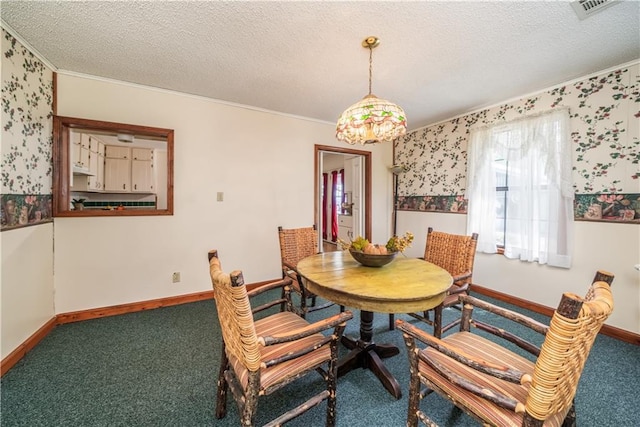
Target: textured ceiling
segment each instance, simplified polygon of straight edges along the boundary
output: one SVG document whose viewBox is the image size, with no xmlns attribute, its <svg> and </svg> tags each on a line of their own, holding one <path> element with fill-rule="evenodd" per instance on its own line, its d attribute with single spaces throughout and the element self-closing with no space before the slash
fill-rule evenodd
<svg viewBox="0 0 640 427">
<path fill-rule="evenodd" d="M 580 21 L 567 1 L 458 2 L 448 1 L 407 2 L 221 2 L 151 1 L 147 2 L 57 1 L 1 1 L 2 24 L 60 72 L 80 73 L 199 95 L 220 100 L 334 123 L 342 111 L 368 93 L 368 50 L 360 46 L 363 38 L 375 34 L 382 42 L 373 53 L 373 93 L 404 107 L 411 130 L 476 109 L 529 93 L 640 58 L 640 2 L 622 1 L 584 20 Z"/>
</svg>

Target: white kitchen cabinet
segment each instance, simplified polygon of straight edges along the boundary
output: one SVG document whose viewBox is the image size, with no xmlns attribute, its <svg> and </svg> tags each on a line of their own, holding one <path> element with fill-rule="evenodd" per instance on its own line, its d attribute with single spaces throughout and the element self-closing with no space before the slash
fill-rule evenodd
<svg viewBox="0 0 640 427">
<path fill-rule="evenodd" d="M 131 156 L 132 160 L 147 161 L 152 161 L 153 159 L 153 151 L 152 149 L 144 148 L 132 148 Z"/>
<path fill-rule="evenodd" d="M 104 191 L 104 173 L 105 151 L 105 144 L 97 138 L 92 136 L 89 142 L 89 170 L 90 174 L 87 178 L 87 190 L 92 191 Z"/>
<path fill-rule="evenodd" d="M 90 145 L 89 140 L 90 136 L 87 134 L 73 134 L 71 147 L 73 163 L 74 169 L 78 170 L 87 171 L 89 168 L 89 158 L 90 154 L 89 145 Z"/>
<path fill-rule="evenodd" d="M 104 190 L 104 162 L 105 146 L 99 139 L 94 136 L 87 134 L 74 134 L 72 138 L 72 154 L 74 159 L 72 171 L 73 176 L 70 185 L 74 191 L 83 191 L 98 192 Z"/>
<path fill-rule="evenodd" d="M 131 159 L 131 148 L 122 146 L 107 145 L 105 148 L 105 158 Z"/>
<path fill-rule="evenodd" d="M 131 165 L 131 192 L 144 192 L 146 193 L 153 192 L 154 188 L 154 184 L 153 167 L 152 162 L 146 161 L 132 160 Z"/>
<path fill-rule="evenodd" d="M 129 159 L 115 158 L 105 158 L 105 178 L 104 183 L 105 191 L 110 192 L 131 192 L 131 162 Z"/>
<path fill-rule="evenodd" d="M 104 183 L 105 190 L 111 192 L 126 192 L 153 193 L 155 190 L 155 178 L 153 162 L 153 150 L 146 148 L 135 148 L 107 145 L 105 150 Z"/>
<path fill-rule="evenodd" d="M 346 242 L 352 241 L 356 236 L 353 235 L 353 221 L 352 216 L 346 215 L 338 215 L 338 238 Z"/>
<path fill-rule="evenodd" d="M 131 178 L 132 192 L 144 192 L 146 193 L 153 192 L 155 187 L 155 177 L 153 167 L 153 150 L 144 148 L 134 148 L 132 151 Z"/>
<path fill-rule="evenodd" d="M 131 192 L 131 149 L 127 147 L 107 145 L 105 149 L 104 178 L 104 185 L 105 191 L 112 192 Z"/>
</svg>

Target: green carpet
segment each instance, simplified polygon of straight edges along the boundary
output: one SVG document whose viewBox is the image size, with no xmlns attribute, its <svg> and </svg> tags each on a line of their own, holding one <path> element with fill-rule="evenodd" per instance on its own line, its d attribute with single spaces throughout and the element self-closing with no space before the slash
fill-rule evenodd
<svg viewBox="0 0 640 427">
<path fill-rule="evenodd" d="M 59 326 L 4 376 L 0 383 L 1 402 L 0 415 L 2 426 L 235 426 L 239 423 L 235 402 L 229 397 L 227 418 L 220 420 L 214 418 L 216 379 L 218 370 L 220 333 L 213 300 L 63 325 Z M 576 400 L 579 426 L 640 426 L 640 407 L 637 396 L 640 373 L 640 347 L 599 335 L 580 382 Z M 408 379 L 406 351 L 399 331 L 388 331 L 388 315 L 376 313 L 373 336 L 377 342 L 392 343 L 401 348 L 401 354 L 384 362 L 399 381 L 404 394 L 399 401 L 390 396 L 370 371 L 359 369 L 339 378 L 337 426 L 403 426 L 406 420 Z M 261 400 L 256 421 L 260 425 L 297 404 L 314 389 L 323 387 L 318 375 L 310 375 L 306 379 Z M 434 393 L 422 402 L 427 413 L 442 426 L 473 426 L 477 423 Z M 322 404 L 292 422 L 288 426 L 324 426 L 326 405 Z M 345 331 L 347 335 L 358 336 L 359 319 L 357 312 Z M 458 311 L 447 309 L 444 318 L 458 315 Z M 549 318 L 526 312 L 547 324 Z M 312 315 L 311 319 L 328 314 L 325 310 Z M 404 314 L 395 317 L 410 319 Z M 338 312 L 335 307 L 328 312 Z"/>
</svg>

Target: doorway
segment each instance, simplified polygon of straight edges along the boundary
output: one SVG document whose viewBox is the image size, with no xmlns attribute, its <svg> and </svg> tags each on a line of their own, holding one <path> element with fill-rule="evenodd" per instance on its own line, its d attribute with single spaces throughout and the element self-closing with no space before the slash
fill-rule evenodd
<svg viewBox="0 0 640 427">
<path fill-rule="evenodd" d="M 328 198 L 332 196 L 330 191 L 324 192 L 325 186 L 325 164 L 335 161 L 338 157 L 343 157 L 342 168 L 347 179 L 347 192 L 341 187 L 338 196 L 339 200 L 335 201 L 341 215 L 337 215 L 339 221 L 350 228 L 339 227 L 342 240 L 352 239 L 360 235 L 370 240 L 371 236 L 371 152 L 367 151 L 329 146 L 315 145 L 314 189 L 314 220 L 317 225 L 319 248 L 324 251 L 325 244 L 329 247 L 335 247 L 332 234 L 336 234 L 333 228 L 332 218 L 328 216 L 332 211 L 327 209 L 323 201 L 326 193 Z"/>
</svg>

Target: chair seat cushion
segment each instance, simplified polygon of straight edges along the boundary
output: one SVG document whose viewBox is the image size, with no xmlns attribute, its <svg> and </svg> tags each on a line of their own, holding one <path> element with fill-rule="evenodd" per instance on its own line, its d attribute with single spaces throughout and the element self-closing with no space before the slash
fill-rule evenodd
<svg viewBox="0 0 640 427">
<path fill-rule="evenodd" d="M 260 388 L 261 392 L 289 378 L 294 378 L 299 374 L 322 364 L 331 359 L 330 347 L 326 345 L 298 358 L 266 368 L 261 368 L 261 381 Z M 279 335 L 304 327 L 309 324 L 306 320 L 291 312 L 281 312 L 255 321 L 256 333 L 258 337 L 278 334 Z M 293 353 L 322 341 L 325 337 L 319 333 L 293 342 L 261 347 L 261 360 L 265 361 Z M 242 386 L 246 391 L 248 381 L 248 372 L 237 359 L 229 355 L 229 360 Z"/>
<path fill-rule="evenodd" d="M 422 378 L 427 378 L 436 388 L 442 391 L 459 406 L 474 414 L 491 425 L 506 426 L 522 426 L 523 415 L 500 407 L 460 387 L 453 384 L 439 374 L 425 362 L 420 359 L 419 370 Z M 446 336 L 443 340 L 459 348 L 466 353 L 498 365 L 503 365 L 533 375 L 534 363 L 527 359 L 501 346 L 478 335 L 467 332 L 459 332 Z M 519 385 L 484 374 L 466 366 L 429 347 L 422 350 L 430 359 L 439 363 L 449 370 L 483 387 L 495 390 L 525 404 L 528 390 L 528 386 Z M 544 426 L 553 427 L 561 425 L 569 409 L 554 415 L 545 420 Z"/>
</svg>

